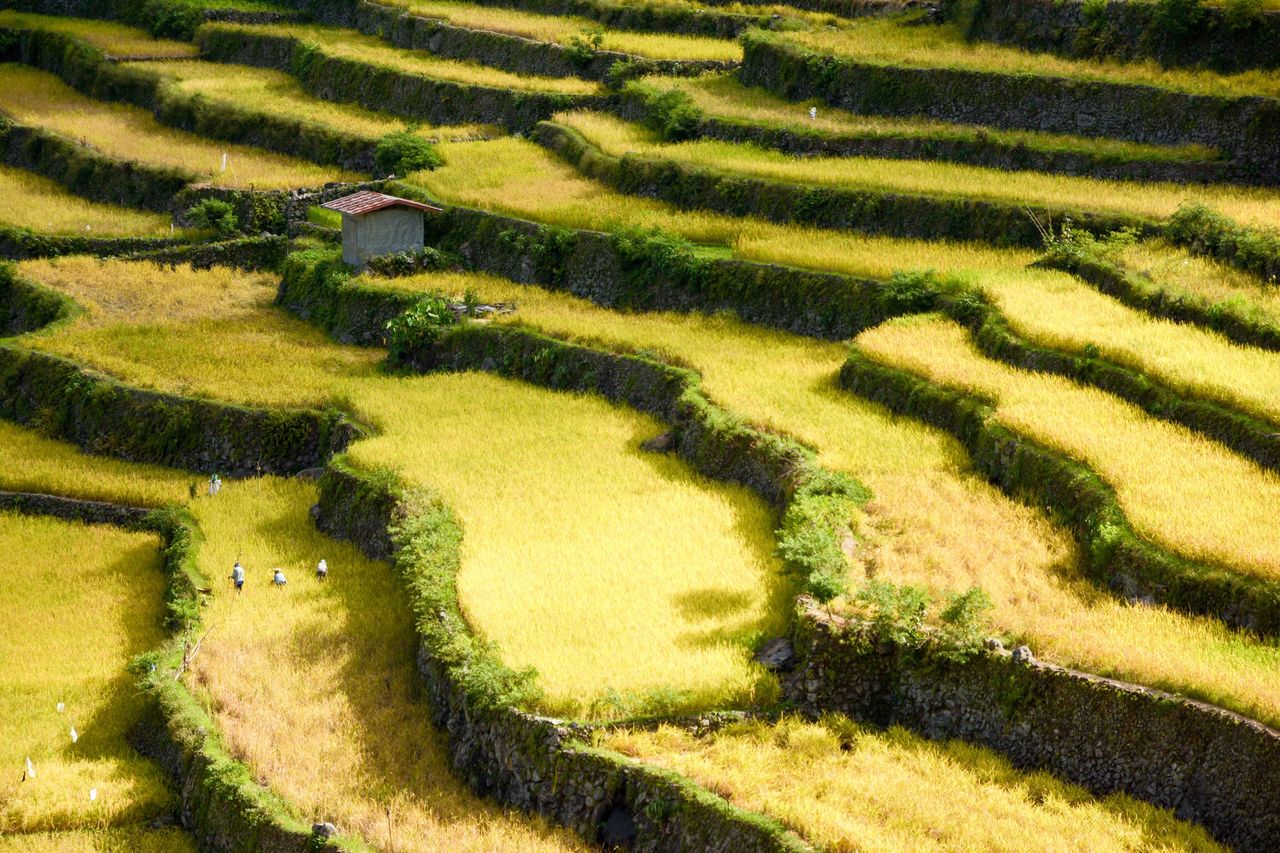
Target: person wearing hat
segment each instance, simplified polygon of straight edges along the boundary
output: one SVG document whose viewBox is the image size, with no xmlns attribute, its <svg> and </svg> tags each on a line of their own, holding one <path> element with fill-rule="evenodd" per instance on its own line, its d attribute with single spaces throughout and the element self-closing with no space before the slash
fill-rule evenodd
<svg viewBox="0 0 1280 853">
<path fill-rule="evenodd" d="M 239 561 L 236 561 L 230 578 L 233 582 L 237 592 L 242 591 L 245 577 L 243 569 Z"/>
<path fill-rule="evenodd" d="M 288 583 L 281 568 L 274 569 L 272 584 L 273 583 L 277 588 L 281 588 Z"/>
</svg>

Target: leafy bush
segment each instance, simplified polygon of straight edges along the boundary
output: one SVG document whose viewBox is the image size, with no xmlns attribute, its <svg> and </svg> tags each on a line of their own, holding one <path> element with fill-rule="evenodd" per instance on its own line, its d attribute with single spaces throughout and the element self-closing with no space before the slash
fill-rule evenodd
<svg viewBox="0 0 1280 853">
<path fill-rule="evenodd" d="M 1263 0 L 1225 0 L 1224 7 L 1224 18 L 1227 28 L 1233 31 L 1240 31 L 1249 29 L 1262 20 L 1264 7 Z"/>
<path fill-rule="evenodd" d="M 632 83 L 632 92 L 641 92 L 645 100 L 646 114 L 644 120 L 645 125 L 659 134 L 667 141 L 680 141 L 695 138 L 698 134 L 698 128 L 703 116 L 702 112 L 694 103 L 688 94 L 678 89 L 672 89 L 660 93 L 644 88 L 640 84 Z"/>
<path fill-rule="evenodd" d="M 1154 24 L 1169 40 L 1175 43 L 1185 41 L 1202 25 L 1207 13 L 1201 0 L 1158 0 L 1153 17 Z"/>
<path fill-rule="evenodd" d="M 425 138 L 406 130 L 390 133 L 382 137 L 377 143 L 374 154 L 375 162 L 380 173 L 386 175 L 393 174 L 402 177 L 417 171 L 434 169 L 442 165 L 443 161 L 434 145 Z"/>
<path fill-rule="evenodd" d="M 390 354 L 393 362 L 421 351 L 438 341 L 446 329 L 455 324 L 457 319 L 444 297 L 431 295 L 422 298 L 414 307 L 389 321 L 386 328 Z"/>
<path fill-rule="evenodd" d="M 389 277 L 409 275 L 419 272 L 443 269 L 450 265 L 449 258 L 443 253 L 432 247 L 425 247 L 419 251 L 403 251 L 389 255 L 373 257 L 366 260 L 366 268 L 373 273 Z"/>
<path fill-rule="evenodd" d="M 194 227 L 202 229 L 210 229 L 221 235 L 227 235 L 237 231 L 239 227 L 239 222 L 233 207 L 228 202 L 214 198 L 204 198 L 186 211 L 186 216 Z"/>
<path fill-rule="evenodd" d="M 1166 224 L 1165 234 L 1172 242 L 1189 247 L 1194 252 L 1210 255 L 1260 277 L 1269 284 L 1276 284 L 1280 277 L 1280 233 L 1247 228 L 1203 204 L 1189 203 L 1179 208 Z"/>
<path fill-rule="evenodd" d="M 570 37 L 565 48 L 565 53 L 570 62 L 580 69 L 586 68 L 593 60 L 603 41 L 603 30 L 599 28 L 591 28 Z"/>
<path fill-rule="evenodd" d="M 993 607 L 991 600 L 982 588 L 975 586 L 965 592 L 951 595 L 939 616 L 942 626 L 939 636 L 939 655 L 956 660 L 962 660 L 981 649 L 989 626 L 989 614 Z"/>
</svg>

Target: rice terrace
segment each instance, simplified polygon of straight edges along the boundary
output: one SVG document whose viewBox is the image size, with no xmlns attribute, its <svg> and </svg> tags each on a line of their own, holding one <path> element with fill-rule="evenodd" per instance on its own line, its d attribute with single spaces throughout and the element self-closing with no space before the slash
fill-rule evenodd
<svg viewBox="0 0 1280 853">
<path fill-rule="evenodd" d="M 0 0 L 0 851 L 713 851 L 719 853 L 970 851 L 1280 851 L 1280 4 L 1271 0 L 376 0 Z"/>
</svg>

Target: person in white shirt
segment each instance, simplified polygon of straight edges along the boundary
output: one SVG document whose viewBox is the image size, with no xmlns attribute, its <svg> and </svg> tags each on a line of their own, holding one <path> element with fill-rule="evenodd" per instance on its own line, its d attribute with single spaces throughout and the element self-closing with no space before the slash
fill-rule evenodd
<svg viewBox="0 0 1280 853">
<path fill-rule="evenodd" d="M 316 574 L 318 581 L 324 581 L 327 579 L 328 571 L 327 561 L 325 559 L 321 559 L 317 565 Z"/>
<path fill-rule="evenodd" d="M 233 571 L 230 577 L 233 581 L 236 591 L 238 592 L 242 591 L 245 576 L 244 571 L 239 561 L 236 561 L 233 567 Z"/>
<path fill-rule="evenodd" d="M 273 584 L 278 588 L 282 588 L 287 582 L 287 581 L 283 572 L 280 568 L 275 568 L 273 575 Z"/>
</svg>

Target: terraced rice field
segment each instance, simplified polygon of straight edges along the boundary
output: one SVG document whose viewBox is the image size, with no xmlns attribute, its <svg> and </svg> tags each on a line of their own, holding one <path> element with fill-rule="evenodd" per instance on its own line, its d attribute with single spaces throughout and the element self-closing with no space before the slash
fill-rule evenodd
<svg viewBox="0 0 1280 853">
<path fill-rule="evenodd" d="M 865 18 L 833 28 L 810 29 L 787 34 L 786 38 L 804 47 L 823 53 L 880 65 L 923 68 L 949 68 L 1010 74 L 1030 74 L 1069 78 L 1075 80 L 1144 85 L 1195 94 L 1276 97 L 1280 92 L 1280 76 L 1271 71 L 1254 70 L 1233 74 L 1162 67 L 1153 61 L 1115 62 L 1070 59 L 984 42 L 967 42 L 956 26 L 914 26 L 909 19 Z"/>
<path fill-rule="evenodd" d="M 183 57 L 193 57 L 198 54 L 197 48 L 188 42 L 153 37 L 144 30 L 112 22 L 27 13 L 0 9 L 0 28 L 25 29 L 39 29 L 74 37 L 84 41 L 111 57 L 119 59 L 140 57 L 173 59 Z"/>
<path fill-rule="evenodd" d="M 1214 152 L 1201 146 L 1155 146 L 1116 140 L 962 125 L 920 118 L 904 119 L 865 115 L 830 107 L 818 100 L 788 101 L 759 88 L 743 86 L 733 74 L 709 74 L 693 78 L 653 76 L 642 78 L 634 84 L 641 90 L 684 93 L 692 103 L 711 117 L 760 126 L 782 128 L 804 133 L 817 131 L 858 137 L 924 139 L 943 141 L 989 141 L 1013 145 L 1024 144 L 1028 149 L 1069 153 L 1088 153 L 1122 162 L 1130 159 L 1211 160 Z"/>
<path fill-rule="evenodd" d="M 0 166 L 0 190 L 7 198 L 22 199 L 23 203 L 7 207 L 0 215 L 0 223 L 48 234 L 116 237 L 121 236 L 163 236 L 170 232 L 170 218 L 162 215 L 95 202 L 72 195 L 56 182 L 12 167 Z"/>
<path fill-rule="evenodd" d="M 40 0 L 0 14 L 0 31 L 50 30 L 101 50 L 53 56 L 0 32 L 0 115 L 78 143 L 148 187 L 164 169 L 227 191 L 270 240 L 224 219 L 155 262 L 104 246 L 101 257 L 65 255 L 73 237 L 177 235 L 170 217 L 83 201 L 36 171 L 93 195 L 63 150 L 0 145 L 0 215 L 14 267 L 0 270 L 0 501 L 37 513 L 61 506 L 43 496 L 185 510 L 192 525 L 155 533 L 0 511 L 0 748 L 0 851 L 257 849 L 500 850 L 655 849 L 1269 851 L 1280 832 L 1280 647 L 1270 629 L 1244 630 L 1233 593 L 1198 607 L 1160 584 L 1132 595 L 1125 561 L 1056 522 L 1075 510 L 1069 488 L 1027 494 L 1001 447 L 975 462 L 920 396 L 890 411 L 840 384 L 851 355 L 989 405 L 993 422 L 1094 474 L 1145 548 L 1197 564 L 1172 584 L 1240 583 L 1252 607 L 1280 577 L 1280 474 L 1210 438 L 1225 421 L 1181 427 L 1170 410 L 1124 402 L 1092 371 L 1077 383 L 1048 370 L 1068 355 L 1173 395 L 1180 419 L 1239 417 L 1267 453 L 1266 424 L 1280 425 L 1279 303 L 1265 277 L 1280 266 L 1280 168 L 1258 141 L 1280 118 L 1278 72 L 1064 58 L 980 41 L 914 11 L 863 17 L 743 4 L 386 0 L 419 18 L 565 48 L 584 70 L 599 50 L 658 60 L 739 62 L 738 13 L 776 31 L 753 35 L 814 51 L 803 72 L 821 77 L 829 56 L 889 67 L 1010 75 L 1067 99 L 1085 82 L 1136 84 L 1145 110 L 1176 94 L 1254 99 L 1240 140 L 1179 115 L 1159 141 L 1213 138 L 1216 148 L 1048 133 L 1055 120 L 1004 129 L 862 115 L 743 86 L 735 71 L 662 78 L 650 62 L 612 68 L 608 84 L 516 70 L 500 39 L 477 38 L 466 62 L 437 55 L 419 23 L 414 51 L 372 35 L 357 1 L 282 5 L 167 0 L 91 11 L 120 21 L 72 19 Z M 945 241 L 939 213 L 897 230 L 934 239 L 900 239 L 732 216 L 654 201 L 655 186 L 600 183 L 599 152 L 571 164 L 530 139 L 541 119 L 579 135 L 602 153 L 790 187 L 871 191 L 952 202 L 956 217 L 989 216 L 982 202 L 1142 219 L 1141 233 L 1097 234 L 1040 219 L 1050 258 L 1113 264 L 1129 290 L 1044 265 L 1042 250 Z M 257 194 L 368 178 L 334 166 L 407 130 L 442 162 L 382 189 L 550 226 L 534 237 L 510 224 L 428 213 L 425 243 L 365 271 L 338 268 L 338 214 Z M 350 104 L 346 75 L 393 103 L 406 75 L 439 82 L 453 124 L 432 127 Z M 144 713 L 167 722 L 177 749 L 221 755 L 173 780 L 125 741 Z M 788 155 L 784 136 L 901 141 L 903 159 Z M 337 458 L 284 430 L 306 411 L 344 415 L 356 433 Z M 774 134 L 768 148 L 651 130 L 703 119 Z M 964 325 L 989 316 L 1050 357 L 1025 363 Z M 1229 218 L 1188 236 L 1167 221 L 1190 200 Z M 670 406 L 652 360 L 692 371 L 685 395 Z M 645 302 L 671 280 L 683 312 L 607 308 Z M 830 341 L 751 324 L 765 305 L 778 328 L 847 330 Z M 31 331 L 57 307 L 48 291 L 75 301 L 70 317 Z M 322 151 L 318 130 L 341 136 L 360 153 Z M 840 661 L 816 660 L 830 620 Z M 541 333 L 597 352 L 567 351 L 516 333 Z M 308 133 L 305 146 L 281 138 L 275 119 Z M 727 281 L 709 263 L 755 262 Z M 1101 180 L 1081 174 L 1141 174 L 1170 181 Z M 800 658 L 775 667 L 775 655 L 784 636 Z M 381 490 L 394 482 L 411 491 L 391 507 Z M 444 356 L 472 365 L 466 372 L 433 369 Z M 640 400 L 667 421 L 605 398 Z M 972 611 L 941 606 L 968 590 Z M 1167 50 L 1199 51 L 1193 34 Z"/>
<path fill-rule="evenodd" d="M 671 144 L 662 142 L 645 128 L 600 113 L 580 112 L 556 116 L 558 121 L 576 131 L 611 156 L 630 154 L 664 159 L 697 168 L 713 169 L 767 180 L 836 188 L 912 193 L 1012 202 L 1033 207 L 1044 206 L 1074 210 L 1099 210 L 1155 219 L 1166 218 L 1187 201 L 1201 201 L 1248 225 L 1265 226 L 1280 220 L 1280 197 L 1274 191 L 1227 187 L 1188 187 L 1177 185 L 1096 180 L 1031 172 L 1014 172 L 956 164 L 864 158 L 815 157 L 800 159 L 748 145 L 705 140 Z"/>
<path fill-rule="evenodd" d="M 7 773 L 0 794 L 0 826 L 6 834 L 96 831 L 137 829 L 172 809 L 174 800 L 159 769 L 136 754 L 126 743 L 126 734 L 144 712 L 145 703 L 134 688 L 127 667 L 132 657 L 156 647 L 163 637 L 160 621 L 165 586 L 155 537 L 149 535 L 4 513 L 0 515 L 0 544 L 6 557 L 0 577 L 0 631 L 7 653 L 0 668 L 0 762 L 18 773 Z M 191 846 L 179 840 L 176 849 Z"/>
<path fill-rule="evenodd" d="M 330 181 L 359 179 L 355 174 L 248 147 L 208 141 L 196 135 L 163 127 L 146 111 L 134 106 L 97 101 L 72 89 L 55 76 L 23 66 L 0 64 L 0 111 L 19 123 L 43 128 L 92 147 L 112 157 L 185 172 L 219 186 L 268 189 L 319 186 Z M 226 169 L 221 167 L 226 154 Z"/>
<path fill-rule="evenodd" d="M 514 74 L 477 63 L 435 58 L 422 52 L 396 48 L 374 37 L 339 28 L 298 24 L 244 25 L 219 23 L 208 25 L 225 32 L 257 33 L 268 36 L 293 39 L 303 44 L 314 45 L 321 55 L 354 61 L 405 73 L 457 83 L 497 88 L 565 94 L 592 94 L 599 90 L 598 84 L 576 79 Z"/>
<path fill-rule="evenodd" d="M 589 19 L 570 16 L 534 14 L 513 9 L 440 0 L 394 0 L 390 4 L 414 15 L 447 22 L 459 27 L 513 35 L 533 40 L 573 46 L 575 39 L 588 45 L 594 44 L 593 34 L 599 32 L 599 49 L 656 59 L 741 61 L 741 48 L 734 40 L 671 34 L 606 30 L 598 23 Z"/>
<path fill-rule="evenodd" d="M 871 486 L 877 497 L 867 506 L 863 529 L 869 547 L 854 569 L 899 582 L 955 591 L 977 584 L 992 594 L 995 625 L 1065 664 L 1198 696 L 1271 722 L 1280 724 L 1280 658 L 1273 644 L 1222 627 L 1213 620 L 1188 617 L 1163 608 L 1133 606 L 1099 593 L 1083 576 L 1070 541 L 1033 512 L 1009 500 L 971 471 L 961 449 L 948 437 L 858 400 L 837 387 L 836 378 L 847 347 L 754 328 L 727 318 L 658 313 L 633 315 L 611 312 L 579 299 L 486 276 L 431 275 L 382 281 L 381 285 L 460 295 L 471 289 L 485 300 L 516 302 L 520 319 L 552 334 L 578 337 L 628 349 L 657 352 L 699 370 L 708 394 L 725 406 L 815 447 L 822 464 L 854 475 Z M 1239 489 L 1248 503 L 1253 480 Z M 1252 469 L 1252 476 L 1267 483 L 1272 477 Z M 1185 439 L 1206 452 L 1211 443 Z M 1150 430 L 1165 426 L 1137 417 Z M 975 538 L 974 529 L 999 533 Z M 1151 452 L 1175 451 L 1154 443 Z"/>
<path fill-rule="evenodd" d="M 352 105 L 324 101 L 307 94 L 292 75 L 273 70 L 200 61 L 129 62 L 125 66 L 152 74 L 171 82 L 173 90 L 184 95 L 206 99 L 209 103 L 241 110 L 251 110 L 347 133 L 374 141 L 387 134 L 406 130 L 406 121 L 388 114 L 374 112 Z M 493 130 L 482 125 L 436 127 L 415 125 L 415 132 L 428 140 L 476 138 L 494 134 Z"/>
<path fill-rule="evenodd" d="M 514 666 L 536 666 L 549 710 L 579 714 L 613 712 L 602 698 L 612 689 L 623 703 L 657 702 L 684 708 L 769 701 L 776 695 L 776 683 L 748 660 L 747 647 L 780 629 L 789 590 L 772 555 L 771 516 L 764 504 L 744 490 L 711 484 L 670 458 L 641 453 L 638 444 L 662 431 L 652 420 L 588 397 L 570 397 L 483 376 L 445 376 L 409 381 L 378 376 L 376 352 L 329 344 L 320 332 L 270 307 L 275 288 L 267 276 L 181 270 L 162 276 L 149 264 L 100 264 L 85 258 L 21 264 L 20 272 L 77 299 L 86 314 L 68 327 L 24 337 L 25 344 L 87 363 L 127 381 L 162 390 L 270 406 L 344 404 L 382 433 L 353 447 L 352 459 L 368 468 L 393 467 L 409 480 L 437 488 L 460 514 L 469 533 L 460 584 L 463 607 Z M 531 528 L 557 533 L 533 540 L 520 533 Z M 606 638 L 597 629 L 604 622 L 617 626 Z M 191 348 L 213 350 L 196 362 Z"/>
</svg>

